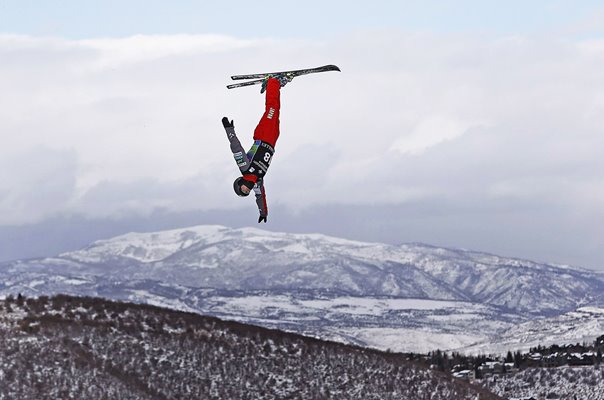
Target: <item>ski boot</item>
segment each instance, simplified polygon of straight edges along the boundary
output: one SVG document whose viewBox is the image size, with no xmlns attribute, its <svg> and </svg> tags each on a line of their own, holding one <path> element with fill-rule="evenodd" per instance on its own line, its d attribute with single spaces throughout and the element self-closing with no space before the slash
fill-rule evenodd
<svg viewBox="0 0 604 400">
<path fill-rule="evenodd" d="M 260 91 L 261 94 L 265 92 L 268 80 L 271 78 L 277 79 L 279 82 L 281 87 L 283 87 L 288 83 L 295 77 L 292 73 L 278 73 L 280 74 L 268 75 L 267 75 L 262 83 L 261 92 Z"/>
</svg>

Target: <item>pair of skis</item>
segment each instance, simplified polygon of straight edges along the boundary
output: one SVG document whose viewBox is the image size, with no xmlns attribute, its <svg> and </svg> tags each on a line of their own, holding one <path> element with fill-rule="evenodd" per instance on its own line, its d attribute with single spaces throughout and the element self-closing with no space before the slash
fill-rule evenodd
<svg viewBox="0 0 604 400">
<path fill-rule="evenodd" d="M 286 74 L 293 77 L 315 73 L 331 71 L 340 71 L 339 67 L 335 65 L 327 65 L 315 68 L 295 70 L 256 74 L 240 75 L 231 76 L 231 80 L 242 80 L 253 79 L 250 81 L 244 82 L 227 85 L 227 88 L 230 89 L 261 84 L 263 83 L 268 76 L 272 76 L 280 74 Z"/>
</svg>

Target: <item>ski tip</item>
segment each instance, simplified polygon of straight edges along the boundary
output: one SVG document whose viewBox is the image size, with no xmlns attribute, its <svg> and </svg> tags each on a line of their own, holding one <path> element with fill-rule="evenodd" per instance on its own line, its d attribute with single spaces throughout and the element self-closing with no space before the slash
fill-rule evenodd
<svg viewBox="0 0 604 400">
<path fill-rule="evenodd" d="M 324 68 L 326 70 L 333 71 L 337 71 L 341 72 L 340 68 L 338 66 L 334 65 L 326 65 L 322 67 L 319 68 Z"/>
</svg>

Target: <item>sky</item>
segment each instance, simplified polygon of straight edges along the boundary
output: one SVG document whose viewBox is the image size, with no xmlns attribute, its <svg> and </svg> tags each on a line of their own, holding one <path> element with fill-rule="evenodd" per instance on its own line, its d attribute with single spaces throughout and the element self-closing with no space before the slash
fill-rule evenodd
<svg viewBox="0 0 604 400">
<path fill-rule="evenodd" d="M 136 1 L 0 1 L 0 210 L 0 260 L 56 254 L 85 245 L 89 241 L 134 230 L 152 230 L 208 223 L 232 226 L 258 226 L 254 200 L 237 198 L 231 190 L 237 171 L 220 121 L 223 116 L 231 117 L 244 144 L 251 144 L 251 135 L 264 107 L 257 87 L 226 90 L 230 75 L 338 64 L 342 71 L 297 78 L 282 90 L 281 134 L 266 182 L 270 214 L 264 229 L 294 232 L 318 232 L 362 240 L 392 243 L 421 242 L 604 270 L 604 162 L 601 156 L 604 140 L 604 3 L 593 1 L 440 1 L 307 2 L 276 5 L 272 2 Z"/>
</svg>

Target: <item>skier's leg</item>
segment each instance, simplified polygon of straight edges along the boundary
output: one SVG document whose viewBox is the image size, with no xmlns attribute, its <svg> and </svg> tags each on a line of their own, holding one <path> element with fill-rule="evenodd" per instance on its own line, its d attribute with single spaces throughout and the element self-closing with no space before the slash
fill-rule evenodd
<svg viewBox="0 0 604 400">
<path fill-rule="evenodd" d="M 270 78 L 267 83 L 265 106 L 265 111 L 261 119 L 254 132 L 254 139 L 267 142 L 274 147 L 279 136 L 280 93 L 280 84 L 278 80 L 273 78 Z"/>
</svg>

